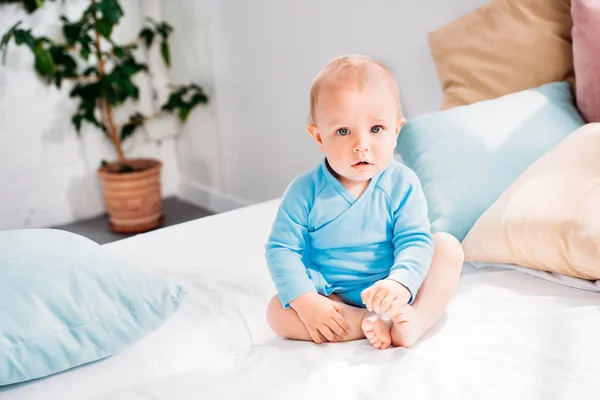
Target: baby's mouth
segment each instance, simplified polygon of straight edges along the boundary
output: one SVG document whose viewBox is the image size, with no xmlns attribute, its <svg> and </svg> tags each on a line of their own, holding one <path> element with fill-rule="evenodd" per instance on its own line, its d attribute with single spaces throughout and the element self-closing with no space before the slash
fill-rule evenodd
<svg viewBox="0 0 600 400">
<path fill-rule="evenodd" d="M 358 162 L 352 165 L 354 167 L 368 166 L 372 164 L 366 161 L 361 161 L 359 162 Z"/>
</svg>

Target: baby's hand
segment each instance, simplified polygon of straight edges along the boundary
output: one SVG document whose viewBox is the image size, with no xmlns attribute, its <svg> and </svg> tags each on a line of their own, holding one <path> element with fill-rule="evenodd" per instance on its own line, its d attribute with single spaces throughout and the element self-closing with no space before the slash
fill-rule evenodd
<svg viewBox="0 0 600 400">
<path fill-rule="evenodd" d="M 369 311 L 373 311 L 379 314 L 386 312 L 390 314 L 394 315 L 397 308 L 407 304 L 410 299 L 411 295 L 407 288 L 396 281 L 389 279 L 384 279 L 379 281 L 378 281 L 372 286 L 362 291 L 361 296 L 363 302 Z"/>
<path fill-rule="evenodd" d="M 290 306 L 294 309 L 307 329 L 309 334 L 314 342 L 319 344 L 325 341 L 336 342 L 344 338 L 350 331 L 350 327 L 343 317 L 343 310 L 340 304 L 314 292 L 309 292 L 303 294 L 290 302 Z"/>
</svg>

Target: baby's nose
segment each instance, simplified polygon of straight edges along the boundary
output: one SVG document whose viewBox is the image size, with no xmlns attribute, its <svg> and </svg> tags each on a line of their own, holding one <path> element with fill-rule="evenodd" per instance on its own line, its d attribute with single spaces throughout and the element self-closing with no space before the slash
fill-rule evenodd
<svg viewBox="0 0 600 400">
<path fill-rule="evenodd" d="M 357 141 L 354 146 L 354 152 L 361 152 L 368 151 L 370 144 L 369 146 L 369 141 L 368 139 L 364 137 L 360 137 Z"/>
</svg>

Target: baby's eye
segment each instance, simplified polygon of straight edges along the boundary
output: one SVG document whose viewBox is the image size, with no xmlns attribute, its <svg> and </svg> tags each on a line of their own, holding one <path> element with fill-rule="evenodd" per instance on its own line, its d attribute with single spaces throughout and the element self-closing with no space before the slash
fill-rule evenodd
<svg viewBox="0 0 600 400">
<path fill-rule="evenodd" d="M 378 125 L 377 126 L 373 126 L 371 129 L 371 132 L 374 133 L 379 133 L 383 128 L 382 126 Z"/>
<path fill-rule="evenodd" d="M 341 128 L 337 130 L 336 133 L 341 136 L 345 136 L 349 134 L 350 132 L 351 131 L 347 128 Z"/>
</svg>

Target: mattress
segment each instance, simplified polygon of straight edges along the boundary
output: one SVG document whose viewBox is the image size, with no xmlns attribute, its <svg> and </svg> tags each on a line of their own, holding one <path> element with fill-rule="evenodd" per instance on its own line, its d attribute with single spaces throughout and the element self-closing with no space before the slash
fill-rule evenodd
<svg viewBox="0 0 600 400">
<path fill-rule="evenodd" d="M 176 280 L 185 286 L 189 294 L 178 313 L 157 331 L 118 355 L 56 375 L 24 384 L 0 388 L 0 400 L 67 399 L 155 400 L 170 399 L 378 399 L 385 398 L 436 399 L 599 399 L 600 394 L 594 379 L 600 375 L 600 294 L 591 290 L 582 290 L 515 270 L 465 267 L 455 294 L 445 314 L 417 345 L 409 349 L 374 350 L 367 341 L 319 345 L 282 339 L 271 333 L 265 319 L 266 304 L 275 292 L 264 261 L 264 246 L 280 200 L 260 204 L 162 229 L 109 244 L 105 248 L 136 268 Z"/>
</svg>

